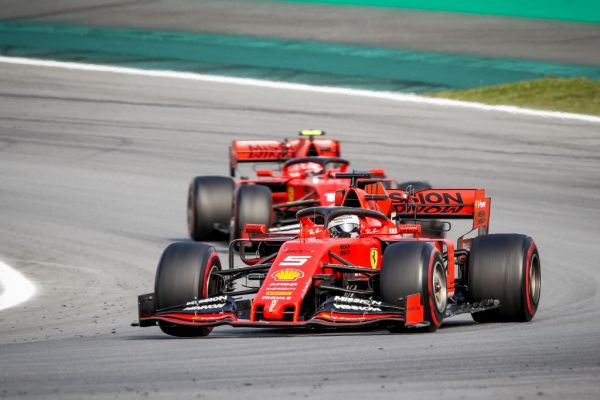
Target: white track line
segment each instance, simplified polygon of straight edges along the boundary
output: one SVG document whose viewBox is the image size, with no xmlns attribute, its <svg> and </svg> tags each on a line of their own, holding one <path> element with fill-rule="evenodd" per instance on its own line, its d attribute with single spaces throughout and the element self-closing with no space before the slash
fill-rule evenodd
<svg viewBox="0 0 600 400">
<path fill-rule="evenodd" d="M 0 295 L 0 310 L 2 310 L 15 306 L 28 300 L 36 293 L 36 286 L 22 274 L 8 265 L 1 261 L 0 262 L 0 284 L 3 290 Z"/>
<path fill-rule="evenodd" d="M 105 72 L 123 74 L 154 77 L 180 79 L 208 82 L 260 87 L 277 89 L 332 94 L 391 100 L 395 101 L 446 107 L 456 107 L 460 108 L 499 112 L 537 117 L 596 123 L 600 123 L 600 117 L 590 115 L 549 111 L 531 109 L 512 106 L 496 105 L 488 105 L 480 103 L 427 97 L 413 94 L 404 94 L 392 92 L 385 92 L 300 84 L 271 81 L 246 78 L 238 78 L 182 72 L 157 70 L 149 70 L 69 62 L 65 62 L 0 56 L 0 63 L 48 67 L 85 71 Z"/>
</svg>

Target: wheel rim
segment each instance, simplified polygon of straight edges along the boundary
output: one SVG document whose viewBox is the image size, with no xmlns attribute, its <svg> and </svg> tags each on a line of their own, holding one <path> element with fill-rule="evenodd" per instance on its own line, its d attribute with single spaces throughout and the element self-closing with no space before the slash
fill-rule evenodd
<svg viewBox="0 0 600 400">
<path fill-rule="evenodd" d="M 216 295 L 218 291 L 214 284 L 213 279 L 214 281 L 213 273 L 219 270 L 217 263 L 213 263 L 210 268 L 207 278 L 205 290 L 206 296 L 207 298 Z M 213 283 L 212 285 L 210 284 Z"/>
<path fill-rule="evenodd" d="M 437 262 L 434 266 L 433 270 L 432 283 L 434 303 L 436 308 L 439 313 L 444 313 L 446 308 L 447 298 L 447 294 L 446 279 L 444 269 L 441 263 Z"/>
<path fill-rule="evenodd" d="M 537 255 L 538 254 L 534 254 L 530 262 L 529 277 L 529 287 L 531 299 L 534 304 L 538 303 L 540 297 L 541 287 L 541 271 L 539 259 Z"/>
</svg>

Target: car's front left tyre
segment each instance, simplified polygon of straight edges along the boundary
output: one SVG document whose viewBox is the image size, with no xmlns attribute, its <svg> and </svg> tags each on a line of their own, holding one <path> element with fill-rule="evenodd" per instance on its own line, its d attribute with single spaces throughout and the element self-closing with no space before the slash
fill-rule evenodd
<svg viewBox="0 0 600 400">
<path fill-rule="evenodd" d="M 224 230 L 228 229 L 232 215 L 233 194 L 235 189 L 235 183 L 232 178 L 219 176 L 200 176 L 194 178 L 189 185 L 187 205 L 187 222 L 189 235 L 193 240 L 198 241 L 215 240 L 219 238 L 219 226 Z"/>
</svg>

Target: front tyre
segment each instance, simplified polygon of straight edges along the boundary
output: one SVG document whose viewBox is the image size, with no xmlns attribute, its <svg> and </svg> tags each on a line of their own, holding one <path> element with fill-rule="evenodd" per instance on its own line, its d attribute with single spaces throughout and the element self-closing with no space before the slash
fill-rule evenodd
<svg viewBox="0 0 600 400">
<path fill-rule="evenodd" d="M 468 264 L 468 282 L 472 301 L 476 302 L 491 299 L 498 299 L 501 307 L 472 314 L 473 319 L 478 322 L 526 322 L 531 320 L 536 313 L 539 303 L 541 291 L 541 264 L 537 248 L 533 239 L 527 236 L 518 234 L 490 234 L 475 238 L 472 244 Z"/>
<path fill-rule="evenodd" d="M 381 299 L 387 303 L 400 305 L 399 299 L 414 294 L 420 294 L 424 308 L 424 318 L 429 324 L 426 330 L 432 332 L 438 329 L 442 322 L 446 311 L 447 299 L 447 285 L 446 270 L 441 254 L 433 244 L 425 242 L 405 242 L 392 244 L 386 248 L 383 257 L 380 275 L 380 291 Z M 392 332 L 404 331 L 404 326 L 395 326 L 388 329 Z"/>
<path fill-rule="evenodd" d="M 191 182 L 188 190 L 187 213 L 187 219 L 188 231 L 191 238 L 196 241 L 214 240 L 218 239 L 219 233 L 217 228 L 228 229 L 232 215 L 232 206 L 235 184 L 232 178 L 217 176 L 201 176 L 194 178 Z"/>
<path fill-rule="evenodd" d="M 155 283 L 155 307 L 157 311 L 182 305 L 190 301 L 211 297 L 220 293 L 219 282 L 212 274 L 222 269 L 218 255 L 213 247 L 203 243 L 185 242 L 177 242 L 168 246 L 164 251 L 157 268 Z M 199 327 L 171 324 L 160 321 L 159 326 L 164 333 L 174 336 L 183 337 L 206 336 L 211 332 L 212 327 Z"/>
</svg>

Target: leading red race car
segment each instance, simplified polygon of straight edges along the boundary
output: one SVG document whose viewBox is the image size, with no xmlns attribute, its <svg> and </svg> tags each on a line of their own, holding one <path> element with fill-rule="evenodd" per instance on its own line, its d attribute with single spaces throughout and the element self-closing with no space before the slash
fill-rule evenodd
<svg viewBox="0 0 600 400">
<path fill-rule="evenodd" d="M 312 206 L 328 206 L 334 204 L 336 190 L 349 186 L 349 180 L 339 176 L 348 171 L 349 161 L 340 157 L 340 141 L 323 138 L 324 132 L 317 130 L 302 130 L 298 139 L 292 140 L 234 140 L 230 148 L 229 157 L 231 177 L 219 176 L 198 176 L 192 180 L 188 192 L 187 212 L 188 230 L 191 238 L 195 240 L 214 240 L 224 233 L 230 235 L 230 240 L 239 238 L 244 225 L 249 224 L 264 224 L 273 230 L 297 229 L 296 211 Z M 243 177 L 236 181 L 234 179 L 239 163 L 280 163 L 280 170 L 260 169 L 256 171 L 257 178 Z M 383 169 L 372 169 L 366 177 L 380 181 L 389 187 L 397 186 L 396 182 L 385 177 Z M 427 183 L 415 182 L 422 187 Z"/>
<path fill-rule="evenodd" d="M 378 325 L 395 332 L 410 328 L 437 329 L 447 317 L 470 312 L 476 321 L 530 321 L 535 314 L 540 300 L 541 268 L 537 247 L 530 237 L 518 234 L 488 234 L 490 201 L 481 189 L 434 189 L 418 191 L 386 190 L 381 183 L 374 183 L 362 189 L 357 187 L 357 175 L 349 189 L 337 193 L 335 207 L 313 207 L 297 212 L 301 227 L 298 235 L 291 237 L 281 233 L 267 233 L 265 225 L 247 225 L 246 230 L 257 251 L 250 258 L 241 245 L 240 258 L 247 266 L 234 267 L 233 243 L 230 247 L 228 267 L 224 269 L 214 248 L 206 244 L 187 242 L 172 243 L 164 252 L 157 269 L 154 293 L 139 296 L 139 326 L 159 325 L 165 333 L 176 336 L 206 336 L 217 325 L 268 327 L 329 327 L 336 328 Z M 461 235 L 456 245 L 448 239 L 421 238 L 421 226 L 408 220 L 429 218 L 444 219 L 467 218 L 473 220 L 471 238 Z M 391 208 L 397 221 L 386 217 Z M 360 208 L 358 204 L 366 204 L 371 208 Z M 243 295 L 252 295 L 252 299 L 243 299 Z"/>
</svg>

